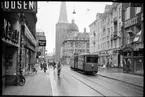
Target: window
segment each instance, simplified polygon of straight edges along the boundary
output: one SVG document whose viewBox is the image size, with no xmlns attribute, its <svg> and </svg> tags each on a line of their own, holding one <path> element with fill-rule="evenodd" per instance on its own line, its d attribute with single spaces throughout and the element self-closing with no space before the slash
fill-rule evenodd
<svg viewBox="0 0 145 97">
<path fill-rule="evenodd" d="M 130 17 L 130 7 L 128 7 L 127 9 L 126 7 L 125 14 L 125 20 L 128 20 Z"/>
<path fill-rule="evenodd" d="M 78 43 L 75 43 L 75 46 L 78 47 Z"/>
<path fill-rule="evenodd" d="M 89 62 L 93 63 L 97 63 L 98 61 L 98 57 L 87 57 L 87 64 Z"/>
<path fill-rule="evenodd" d="M 121 21 L 119 24 L 119 32 L 121 29 Z"/>
<path fill-rule="evenodd" d="M 135 7 L 135 13 L 137 14 L 141 12 L 141 7 Z"/>
<path fill-rule="evenodd" d="M 110 28 L 108 28 L 108 36 L 110 36 Z"/>
<path fill-rule="evenodd" d="M 119 17 L 121 17 L 121 6 L 119 9 Z"/>
<path fill-rule="evenodd" d="M 109 49 L 109 40 L 107 43 Z"/>
<path fill-rule="evenodd" d="M 111 31 L 113 34 L 113 27 L 111 27 Z"/>
<path fill-rule="evenodd" d="M 73 43 L 71 43 L 71 47 L 73 47 Z"/>
</svg>

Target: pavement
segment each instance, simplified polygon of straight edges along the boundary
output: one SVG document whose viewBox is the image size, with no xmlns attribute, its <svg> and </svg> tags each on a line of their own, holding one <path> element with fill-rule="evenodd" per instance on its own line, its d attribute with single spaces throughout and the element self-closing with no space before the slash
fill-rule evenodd
<svg viewBox="0 0 145 97">
<path fill-rule="evenodd" d="M 27 75 L 25 76 L 26 80 L 26 82 L 24 86 L 9 86 L 2 90 L 2 95 L 31 95 L 46 96 L 51 96 L 52 94 L 52 92 L 50 80 L 48 76 L 49 76 L 49 72 L 47 71 L 45 74 L 43 70 L 38 69 L 38 70 L 37 74 L 33 74 Z"/>
<path fill-rule="evenodd" d="M 104 68 L 100 67 L 98 73 L 97 74 L 104 77 L 110 78 L 116 80 L 117 80 L 128 83 L 141 87 L 145 86 L 144 85 L 144 76 L 139 75 L 135 75 L 126 73 L 123 73 L 123 69 L 121 68 Z"/>
</svg>

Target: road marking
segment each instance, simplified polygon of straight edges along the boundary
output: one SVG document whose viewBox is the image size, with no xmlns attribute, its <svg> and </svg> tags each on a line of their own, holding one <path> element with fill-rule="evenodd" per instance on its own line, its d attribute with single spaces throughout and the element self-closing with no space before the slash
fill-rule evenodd
<svg viewBox="0 0 145 97">
<path fill-rule="evenodd" d="M 53 73 L 52 68 L 49 72 L 49 77 L 48 77 L 50 80 L 52 91 L 52 96 L 59 96 L 58 89 L 56 83 L 56 81 L 54 77 L 54 71 Z M 48 76 L 48 75 L 47 74 L 47 76 Z"/>
</svg>

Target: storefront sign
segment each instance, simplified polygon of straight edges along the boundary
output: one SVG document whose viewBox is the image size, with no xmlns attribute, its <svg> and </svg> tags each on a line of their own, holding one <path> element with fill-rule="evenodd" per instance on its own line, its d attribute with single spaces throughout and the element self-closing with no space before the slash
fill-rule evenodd
<svg viewBox="0 0 145 97">
<path fill-rule="evenodd" d="M 13 28 L 13 27 L 10 22 L 9 22 L 4 19 L 4 22 L 3 33 L 2 37 L 6 39 L 11 40 L 13 42 L 18 44 L 19 36 L 19 31 Z"/>
<path fill-rule="evenodd" d="M 12 12 L 33 12 L 37 13 L 37 2 L 35 1 L 3 1 L 2 3 L 1 1 L 1 6 L 3 10 L 3 11 Z"/>
<path fill-rule="evenodd" d="M 125 28 L 129 27 L 133 25 L 137 24 L 138 20 L 137 21 L 138 17 L 138 16 L 134 17 L 133 18 L 126 21 L 125 24 Z"/>
<path fill-rule="evenodd" d="M 131 3 L 131 7 L 141 7 L 142 5 L 142 3 Z"/>
<path fill-rule="evenodd" d="M 33 36 L 26 24 L 25 25 L 25 34 L 28 39 L 35 45 L 36 45 L 36 40 Z"/>
<path fill-rule="evenodd" d="M 39 40 L 39 46 L 46 46 L 46 40 Z"/>
</svg>

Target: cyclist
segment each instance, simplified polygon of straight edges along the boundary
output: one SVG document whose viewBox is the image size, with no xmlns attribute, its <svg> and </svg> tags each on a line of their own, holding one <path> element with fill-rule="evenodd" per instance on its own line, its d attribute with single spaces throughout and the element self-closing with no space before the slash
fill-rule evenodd
<svg viewBox="0 0 145 97">
<path fill-rule="evenodd" d="M 60 62 L 58 62 L 57 67 L 57 76 L 60 77 L 60 76 L 62 65 Z"/>
<path fill-rule="evenodd" d="M 56 65 L 56 64 L 53 60 L 53 67 L 55 71 Z"/>
</svg>

